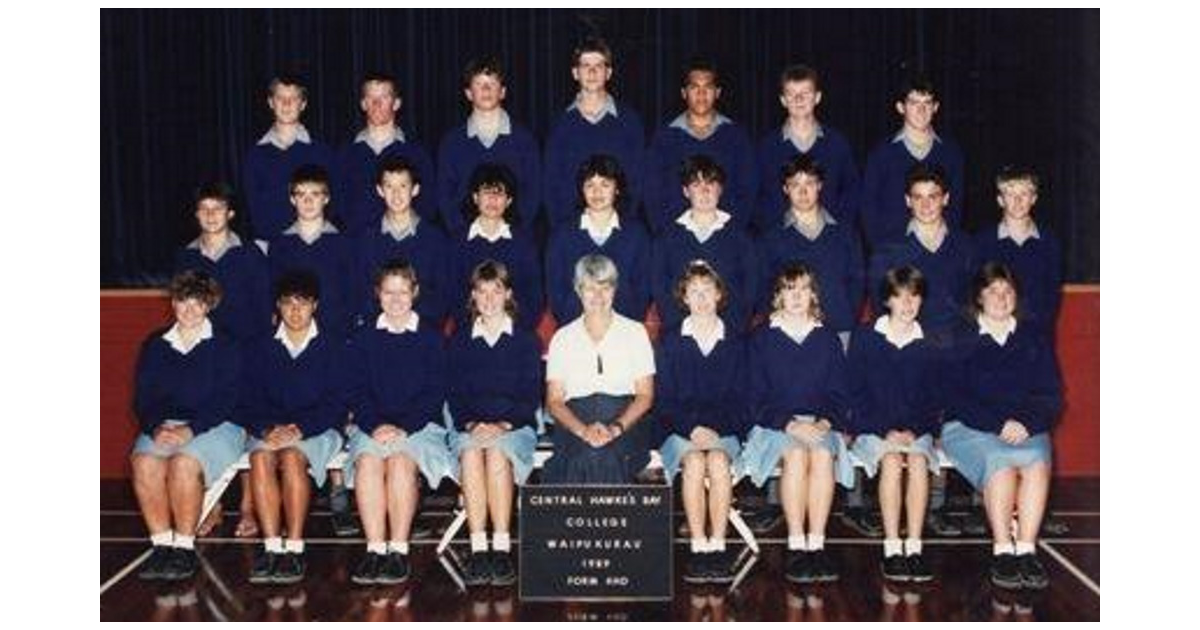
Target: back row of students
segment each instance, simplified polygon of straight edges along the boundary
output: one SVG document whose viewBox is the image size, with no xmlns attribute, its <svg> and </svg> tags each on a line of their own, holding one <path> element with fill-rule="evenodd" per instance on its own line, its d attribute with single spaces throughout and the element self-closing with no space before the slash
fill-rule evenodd
<svg viewBox="0 0 1200 630">
<path fill-rule="evenodd" d="M 591 155 L 611 155 L 627 177 L 627 206 L 656 236 L 669 228 L 688 204 L 679 187 L 678 166 L 690 155 L 707 155 L 726 173 L 724 207 L 735 225 L 766 231 L 775 227 L 787 201 L 779 194 L 777 173 L 796 155 L 806 155 L 825 166 L 826 180 L 819 199 L 830 214 L 845 226 L 860 226 L 870 247 L 903 237 L 906 218 L 902 186 L 906 174 L 915 163 L 943 168 L 950 197 L 946 218 L 952 227 L 960 224 L 964 194 L 964 157 L 956 142 L 936 132 L 932 123 L 939 106 L 934 86 L 925 78 L 910 78 L 897 92 L 894 104 L 903 121 L 901 129 L 871 150 L 862 176 L 847 138 L 815 116 L 822 94 L 819 73 L 803 65 L 790 66 L 781 73 L 778 98 L 788 117 L 780 127 L 767 131 L 755 147 L 746 128 L 720 113 L 721 77 L 715 65 L 698 59 L 688 63 L 681 74 L 681 95 L 687 109 L 657 129 L 648 146 L 642 116 L 608 92 L 615 65 L 612 51 L 602 40 L 588 40 L 574 50 L 571 71 L 579 90 L 573 102 L 553 120 L 543 146 L 527 128 L 512 120 L 503 107 L 506 91 L 504 69 L 494 57 L 472 60 L 464 70 L 461 89 L 472 110 L 465 122 L 443 135 L 434 161 L 430 151 L 398 122 L 403 102 L 396 79 L 385 75 L 367 75 L 360 84 L 365 126 L 350 142 L 335 151 L 311 136 L 300 120 L 307 103 L 307 87 L 297 77 L 279 76 L 269 84 L 267 102 L 274 116 L 273 125 L 245 155 L 241 179 L 252 236 L 260 241 L 273 241 L 292 221 L 287 182 L 298 167 L 307 164 L 321 165 L 331 174 L 334 224 L 353 235 L 376 228 L 385 206 L 375 191 L 377 166 L 387 158 L 404 158 L 427 188 L 413 203 L 418 214 L 454 235 L 467 227 L 461 208 L 470 195 L 469 181 L 478 164 L 490 162 L 508 166 L 521 193 L 520 216 L 514 228 L 528 229 L 544 211 L 550 229 L 576 222 L 574 176 Z"/>
</svg>

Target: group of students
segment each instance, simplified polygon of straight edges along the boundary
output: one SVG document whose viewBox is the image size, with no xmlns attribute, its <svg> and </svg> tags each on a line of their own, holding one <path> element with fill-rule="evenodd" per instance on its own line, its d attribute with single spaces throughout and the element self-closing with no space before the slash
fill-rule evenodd
<svg viewBox="0 0 1200 630">
<path fill-rule="evenodd" d="M 962 186 L 962 153 L 931 129 L 938 102 L 926 82 L 909 83 L 895 103 L 905 126 L 872 153 L 861 182 L 845 139 L 813 117 L 821 96 L 816 73 L 799 65 L 783 72 L 780 99 L 790 118 L 753 153 L 743 131 L 715 110 L 719 75 L 703 63 L 686 69 L 682 93 L 688 107 L 644 149 L 639 117 L 607 95 L 613 55 L 601 41 L 579 47 L 572 72 L 582 90 L 547 141 L 544 179 L 535 142 L 503 112 L 503 75 L 494 61 L 473 62 L 463 78 L 472 116 L 442 142 L 437 165 L 394 124 L 400 104 L 394 81 L 374 76 L 362 84 L 367 127 L 335 159 L 311 140 L 298 119 L 306 104 L 302 85 L 275 80 L 268 100 L 277 122 L 248 155 L 243 185 L 257 247 L 232 232 L 233 194 L 225 185 L 204 186 L 194 200 L 200 236 L 180 252 L 170 290 L 175 323 L 149 337 L 138 360 L 135 409 L 143 431 L 132 454 L 134 486 L 155 550 L 139 572 L 145 579 L 186 579 L 197 570 L 194 542 L 204 487 L 248 450 L 251 466 L 247 487 L 264 544 L 250 571 L 251 583 L 291 583 L 305 574 L 303 530 L 313 481 L 322 487 L 329 459 L 346 448 L 345 484 L 354 490 L 367 550 L 350 577 L 357 584 L 396 584 L 410 577 L 409 540 L 423 479 L 432 489 L 449 477 L 462 487 L 470 538 L 466 583 L 510 585 L 515 579 L 510 533 L 514 489 L 532 472 L 538 405 L 554 419 L 554 454 L 541 474 L 547 483 L 622 483 L 632 481 L 658 445 L 669 481 L 679 476 L 691 543 L 685 581 L 726 582 L 733 578 L 725 538 L 733 485 L 743 476 L 760 486 L 777 473 L 788 530 L 785 577 L 799 583 L 835 580 L 839 573 L 823 542 L 836 481 L 854 484 L 850 451 L 877 475 L 885 533 L 882 573 L 891 580 L 932 580 L 920 541 L 938 439 L 965 478 L 983 494 L 994 541 L 991 581 L 1005 588 L 1044 588 L 1047 580 L 1034 548 L 1051 480 L 1049 430 L 1062 405 L 1052 335 L 1060 287 L 1057 241 L 1032 220 L 1039 178 L 1028 170 L 1008 169 L 996 178 L 1002 221 L 971 239 L 956 228 Z M 557 324 L 544 367 L 534 326 L 547 306 Z M 664 326 L 656 348 L 641 323 L 652 301 Z M 543 249 L 532 227 L 543 200 L 551 230 Z M 874 320 L 858 324 L 868 293 Z M 443 333 L 448 318 L 457 325 L 448 343 Z"/>
</svg>

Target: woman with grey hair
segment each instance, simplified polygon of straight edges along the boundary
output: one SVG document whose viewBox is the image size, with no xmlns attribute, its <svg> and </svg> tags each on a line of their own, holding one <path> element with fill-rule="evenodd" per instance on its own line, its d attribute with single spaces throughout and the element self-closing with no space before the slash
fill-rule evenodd
<svg viewBox="0 0 1200 630">
<path fill-rule="evenodd" d="M 543 476 L 546 483 L 628 483 L 648 463 L 650 426 L 643 420 L 653 405 L 655 364 L 653 350 L 645 326 L 613 311 L 613 303 L 618 281 L 618 270 L 612 260 L 600 254 L 591 254 L 578 259 L 574 272 L 574 287 L 584 309 L 581 316 L 557 331 L 551 341 L 548 355 L 546 407 L 558 425 L 554 434 L 555 454 L 546 464 Z"/>
</svg>

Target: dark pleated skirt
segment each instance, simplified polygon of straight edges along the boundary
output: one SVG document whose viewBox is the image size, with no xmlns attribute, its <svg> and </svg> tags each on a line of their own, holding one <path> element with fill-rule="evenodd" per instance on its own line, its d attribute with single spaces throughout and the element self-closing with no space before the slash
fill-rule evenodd
<svg viewBox="0 0 1200 630">
<path fill-rule="evenodd" d="M 603 447 L 595 448 L 565 430 L 556 429 L 553 435 L 554 455 L 546 462 L 542 476 L 544 484 L 628 484 L 633 482 L 635 477 L 649 462 L 650 438 L 652 419 L 645 416 L 630 430 Z M 566 404 L 583 422 L 589 424 L 598 422 L 607 425 L 613 423 L 633 400 L 633 396 L 614 396 L 603 394 L 595 394 L 588 397 L 570 400 Z"/>
</svg>

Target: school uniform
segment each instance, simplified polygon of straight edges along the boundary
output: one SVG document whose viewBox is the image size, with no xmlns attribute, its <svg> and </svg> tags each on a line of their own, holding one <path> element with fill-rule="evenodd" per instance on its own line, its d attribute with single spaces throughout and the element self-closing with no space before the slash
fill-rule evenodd
<svg viewBox="0 0 1200 630">
<path fill-rule="evenodd" d="M 330 206 L 331 215 L 351 238 L 373 228 L 386 210 L 386 203 L 377 191 L 378 169 L 385 160 L 396 158 L 405 160 L 414 168 L 415 178 L 421 185 L 421 193 L 413 199 L 413 207 L 417 214 L 428 220 L 435 221 L 438 215 L 436 189 L 437 179 L 433 161 L 428 149 L 397 126 L 392 136 L 379 143 L 373 144 L 366 129 L 360 131 L 354 139 L 340 150 L 337 160 L 338 166 L 337 187 Z"/>
<path fill-rule="evenodd" d="M 781 175 L 786 164 L 800 155 L 808 156 L 820 165 L 824 173 L 819 199 L 822 207 L 826 208 L 837 221 L 853 231 L 857 222 L 861 181 L 858 168 L 850 144 L 837 129 L 818 123 L 815 137 L 807 143 L 795 136 L 785 122 L 780 129 L 768 132 L 760 141 L 757 148 L 758 181 L 757 214 L 755 224 L 760 232 L 771 231 L 789 208 L 789 201 L 783 190 Z"/>
<path fill-rule="evenodd" d="M 320 286 L 319 305 L 314 317 L 329 334 L 345 339 L 355 323 L 353 307 L 351 299 L 353 258 L 351 241 L 327 220 L 313 239 L 309 241 L 300 233 L 298 221 L 287 229 L 272 243 L 268 259 L 273 284 L 287 272 L 301 270 L 314 274 L 318 279 Z"/>
<path fill-rule="evenodd" d="M 758 288 L 758 266 L 754 245 L 745 231 L 732 223 L 732 216 L 718 209 L 716 222 L 706 230 L 693 221 L 690 211 L 685 211 L 655 240 L 653 250 L 653 273 L 654 297 L 658 314 L 664 328 L 677 327 L 686 315 L 675 298 L 676 285 L 691 263 L 700 260 L 706 261 L 725 281 L 727 306 L 720 316 L 737 331 L 746 330 L 749 325 Z"/>
<path fill-rule="evenodd" d="M 1063 257 L 1061 243 L 1052 231 L 1035 223 L 1032 231 L 1020 244 L 1001 221 L 995 228 L 985 227 L 976 234 L 974 240 L 976 261 L 978 265 L 990 262 L 1002 263 L 1015 274 L 1019 287 L 1018 304 L 1024 321 L 1045 333 L 1048 339 L 1053 340 L 1055 327 L 1062 297 L 1063 271 Z"/>
<path fill-rule="evenodd" d="M 272 126 L 244 155 L 242 171 L 242 189 L 251 236 L 255 239 L 269 242 L 276 238 L 294 221 L 295 213 L 290 200 L 290 187 L 292 174 L 302 166 L 315 165 L 324 168 L 332 177 L 336 177 L 334 153 L 330 147 L 312 138 L 304 126 L 300 125 L 293 142 L 286 146 Z"/>
<path fill-rule="evenodd" d="M 487 138 L 473 114 L 465 123 L 446 133 L 439 146 L 437 196 L 444 225 L 449 233 L 457 233 L 465 228 L 466 221 L 462 211 L 464 202 L 470 195 L 468 188 L 472 174 L 481 163 L 497 163 L 508 167 L 516 177 L 518 228 L 524 231 L 530 230 L 534 224 L 541 207 L 541 161 L 538 144 L 528 129 L 512 121 L 507 113 L 501 110 L 498 136 Z"/>
<path fill-rule="evenodd" d="M 452 272 L 450 305 L 460 326 L 469 326 L 473 322 L 469 307 L 472 273 L 478 265 L 488 260 L 502 263 L 507 267 L 517 308 L 516 326 L 525 330 L 532 330 L 537 326 L 545 307 L 542 276 L 543 271 L 539 252 L 531 236 L 516 230 L 506 222 L 495 237 L 490 237 L 483 232 L 481 222 L 477 219 L 468 228 L 465 235 L 460 235 L 454 244 L 456 252 L 451 261 Z"/>
<path fill-rule="evenodd" d="M 453 293 L 450 284 L 450 247 L 443 231 L 430 221 L 414 216 L 412 222 L 404 231 L 397 228 L 384 216 L 377 221 L 374 229 L 364 231 L 357 239 L 357 255 L 354 275 L 356 311 L 361 322 L 370 323 L 380 313 L 375 283 L 377 274 L 383 266 L 394 260 L 403 260 L 415 269 L 419 285 L 419 295 L 413 307 L 431 326 L 436 326 L 444 319 L 450 307 L 450 297 Z"/>
<path fill-rule="evenodd" d="M 590 254 L 601 254 L 611 259 L 618 269 L 618 284 L 614 301 L 614 310 L 628 318 L 640 321 L 644 318 L 651 296 L 651 244 L 644 228 L 636 222 L 615 214 L 611 226 L 593 226 L 587 213 L 579 215 L 578 224 L 561 227 L 551 235 L 546 252 L 546 290 L 550 309 L 559 325 L 574 320 L 582 314 L 582 307 L 574 285 L 574 268 L 579 259 Z"/>
<path fill-rule="evenodd" d="M 861 203 L 861 219 L 868 247 L 873 251 L 887 243 L 905 238 L 905 227 L 911 214 L 905 200 L 907 189 L 906 178 L 911 169 L 918 164 L 942 169 L 945 174 L 949 203 L 945 211 L 946 220 L 951 227 L 961 227 L 965 194 L 964 157 L 960 146 L 950 138 L 935 134 L 932 144 L 927 153 L 920 157 L 918 148 L 909 146 L 902 130 L 879 144 L 869 153 L 863 180 Z"/>
<path fill-rule="evenodd" d="M 256 246 L 244 245 L 237 234 L 230 232 L 223 249 L 213 252 L 204 252 L 199 237 L 175 254 L 174 273 L 190 270 L 203 272 L 216 280 L 222 291 L 221 302 L 208 314 L 214 326 L 237 342 L 249 340 L 270 331 L 272 309 L 267 260 Z"/>
</svg>

